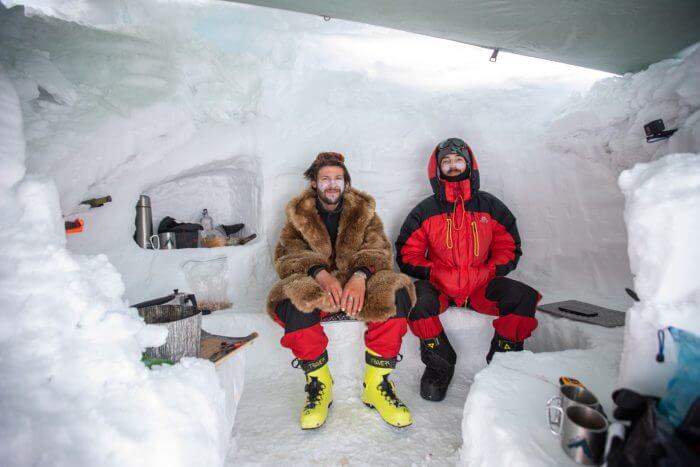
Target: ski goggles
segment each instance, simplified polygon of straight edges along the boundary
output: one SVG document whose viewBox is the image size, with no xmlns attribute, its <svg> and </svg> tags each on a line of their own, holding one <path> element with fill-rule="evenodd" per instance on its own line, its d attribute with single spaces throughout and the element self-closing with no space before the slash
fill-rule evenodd
<svg viewBox="0 0 700 467">
<path fill-rule="evenodd" d="M 466 152 L 467 145 L 464 141 L 459 138 L 450 138 L 443 141 L 438 145 L 438 149 L 442 151 L 446 149 L 461 155 L 466 158 Z"/>
</svg>

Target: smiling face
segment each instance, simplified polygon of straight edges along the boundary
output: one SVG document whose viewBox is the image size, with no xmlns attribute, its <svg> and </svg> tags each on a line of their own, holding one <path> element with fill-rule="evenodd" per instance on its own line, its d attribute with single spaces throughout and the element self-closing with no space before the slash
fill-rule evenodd
<svg viewBox="0 0 700 467">
<path fill-rule="evenodd" d="M 440 164 L 440 170 L 443 175 L 452 177 L 457 176 L 465 172 L 467 168 L 467 164 L 465 158 L 460 155 L 452 153 L 446 156 L 441 159 Z"/>
<path fill-rule="evenodd" d="M 315 181 L 311 182 L 312 187 L 316 190 L 319 198 L 324 204 L 333 205 L 337 204 L 342 196 L 345 189 L 345 181 L 343 168 L 338 166 L 324 166 L 319 170 Z"/>
</svg>

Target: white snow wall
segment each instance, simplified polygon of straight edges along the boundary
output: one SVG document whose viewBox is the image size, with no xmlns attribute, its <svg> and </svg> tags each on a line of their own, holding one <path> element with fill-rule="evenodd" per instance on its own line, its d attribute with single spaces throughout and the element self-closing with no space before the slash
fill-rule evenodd
<svg viewBox="0 0 700 467">
<path fill-rule="evenodd" d="M 657 330 L 673 325 L 700 336 L 700 285 L 696 271 L 700 258 L 698 235 L 700 228 L 700 75 L 700 47 L 693 46 L 676 58 L 656 63 L 643 72 L 603 80 L 595 84 L 589 93 L 572 100 L 566 110 L 554 124 L 548 138 L 550 148 L 582 158 L 599 159 L 604 155 L 613 170 L 629 169 L 621 173 L 619 184 L 626 198 L 625 218 L 629 237 L 629 253 L 635 288 L 641 300 L 629 310 L 619 380 L 620 386 L 633 388 L 643 393 L 663 396 L 676 365 L 674 341 L 667 335 L 666 363 L 660 364 L 654 360 L 658 351 Z M 678 128 L 677 133 L 667 140 L 650 144 L 645 142 L 643 125 L 658 118 L 663 118 L 667 128 Z"/>
<path fill-rule="evenodd" d="M 515 276 L 539 288 L 547 299 L 577 298 L 620 307 L 629 303 L 622 289 L 630 283 L 623 218 L 623 200 L 607 162 L 565 156 L 544 144 L 553 117 L 578 90 L 585 91 L 602 73 L 504 54 L 495 65 L 488 61 L 488 52 L 459 44 L 352 23 L 219 2 L 192 5 L 123 1 L 109 4 L 30 2 L 48 12 L 83 24 L 42 17 L 25 18 L 18 12 L 4 13 L 2 56 L 19 91 L 26 120 L 29 171 L 52 176 L 58 186 L 63 214 L 76 213 L 79 200 L 111 193 L 114 202 L 102 208 L 81 213 L 87 224 L 84 234 L 69 237 L 69 248 L 84 253 L 105 253 L 123 276 L 130 302 L 165 294 L 174 287 L 188 288 L 180 267 L 184 260 L 228 256 L 231 301 L 261 303 L 274 276 L 269 258 L 283 220 L 284 203 L 305 186 L 301 174 L 318 151 L 333 150 L 345 153 L 355 186 L 374 194 L 389 237 L 394 239 L 408 210 L 430 192 L 425 172 L 428 153 L 439 140 L 458 135 L 469 141 L 480 161 L 483 188 L 504 200 L 518 218 L 525 254 Z M 246 246 L 212 250 L 163 252 L 140 250 L 132 241 L 134 206 L 139 194 L 188 175 L 243 167 L 258 179 L 259 199 L 250 198 L 260 240 Z"/>
<path fill-rule="evenodd" d="M 700 148 L 696 148 L 696 154 L 673 154 L 648 164 L 640 164 L 620 175 L 620 185 L 627 199 L 625 215 L 630 235 L 630 254 L 632 269 L 635 275 L 635 287 L 639 292 L 640 302 L 633 305 L 628 314 L 620 372 L 620 386 L 633 388 L 643 393 L 662 397 L 666 394 L 668 382 L 677 368 L 676 347 L 667 333 L 666 338 L 665 363 L 655 361 L 658 350 L 657 331 L 668 326 L 676 327 L 700 336 L 700 284 L 696 270 L 700 260 L 700 243 L 697 236 L 700 231 Z"/>
<path fill-rule="evenodd" d="M 174 366 L 148 370 L 140 360 L 143 347 L 163 343 L 165 331 L 146 325 L 123 300 L 124 286 L 119 275 L 105 255 L 85 256 L 68 252 L 55 182 L 44 176 L 24 175 L 25 147 L 19 98 L 4 68 L 0 65 L 0 250 L 0 415 L 0 464 L 6 467 L 36 465 L 164 466 L 223 465 L 233 420 L 226 412 L 224 396 L 212 363 L 198 359 L 186 359 Z"/>
</svg>

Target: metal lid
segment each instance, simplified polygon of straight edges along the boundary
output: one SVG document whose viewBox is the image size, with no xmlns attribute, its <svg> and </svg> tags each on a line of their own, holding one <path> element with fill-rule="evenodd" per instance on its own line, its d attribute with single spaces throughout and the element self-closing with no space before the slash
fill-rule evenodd
<svg viewBox="0 0 700 467">
<path fill-rule="evenodd" d="M 140 195 L 139 202 L 138 200 L 137 207 L 151 207 L 151 201 L 149 196 L 145 195 Z"/>
</svg>

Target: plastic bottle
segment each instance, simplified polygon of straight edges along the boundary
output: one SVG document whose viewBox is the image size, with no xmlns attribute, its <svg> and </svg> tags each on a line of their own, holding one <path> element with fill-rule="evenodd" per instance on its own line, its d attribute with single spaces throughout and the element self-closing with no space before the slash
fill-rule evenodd
<svg viewBox="0 0 700 467">
<path fill-rule="evenodd" d="M 208 211 L 207 209 L 203 209 L 202 214 L 202 216 L 200 220 L 200 224 L 202 225 L 204 233 L 205 232 L 213 230 L 213 219 L 209 216 Z"/>
<path fill-rule="evenodd" d="M 214 223 L 212 217 L 208 215 L 208 210 L 204 208 L 200 222 L 203 228 L 201 232 L 201 246 L 206 247 L 215 247 L 226 246 L 226 236 L 219 230 L 214 227 Z"/>
</svg>

